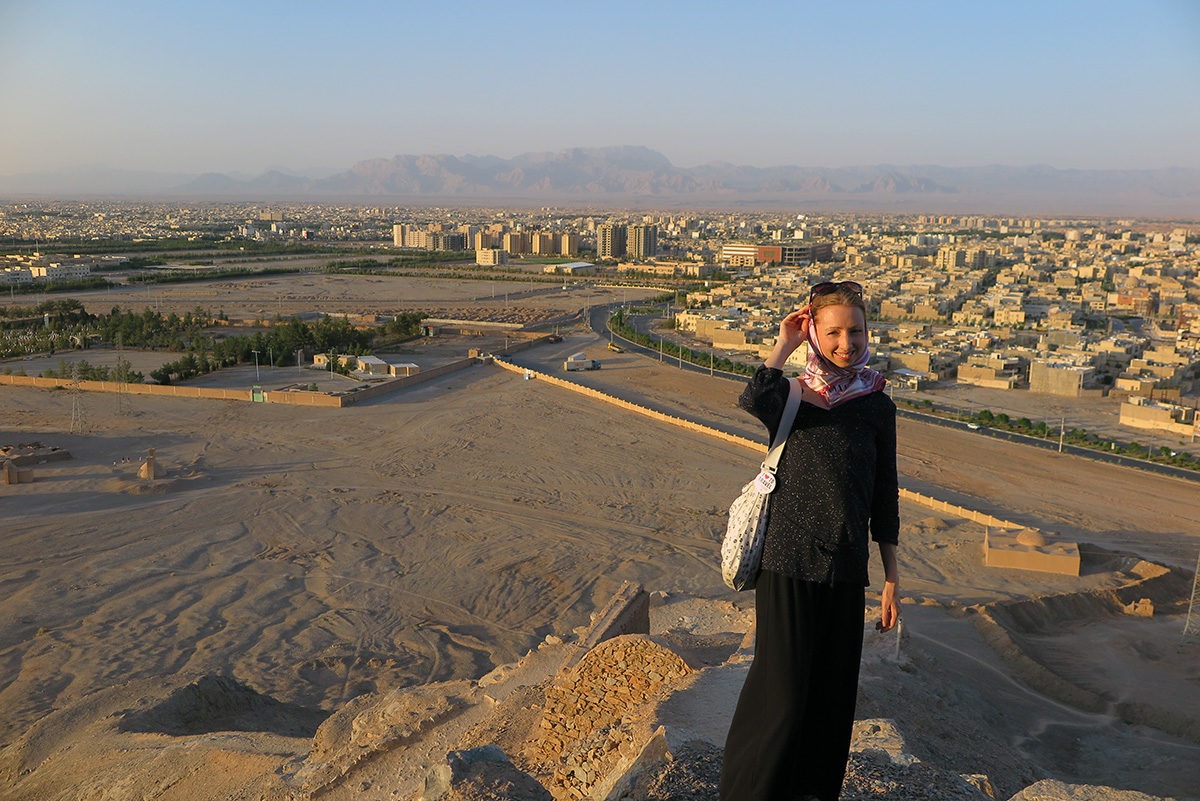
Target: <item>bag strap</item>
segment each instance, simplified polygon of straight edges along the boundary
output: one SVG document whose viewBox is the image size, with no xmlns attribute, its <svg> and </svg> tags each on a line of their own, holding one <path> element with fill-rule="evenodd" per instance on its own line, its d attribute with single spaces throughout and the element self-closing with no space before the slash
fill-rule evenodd
<svg viewBox="0 0 1200 801">
<path fill-rule="evenodd" d="M 799 387 L 799 379 L 788 379 L 788 398 L 774 439 L 762 466 L 762 470 L 775 473 L 782 453 L 802 399 L 802 392 Z"/>
</svg>

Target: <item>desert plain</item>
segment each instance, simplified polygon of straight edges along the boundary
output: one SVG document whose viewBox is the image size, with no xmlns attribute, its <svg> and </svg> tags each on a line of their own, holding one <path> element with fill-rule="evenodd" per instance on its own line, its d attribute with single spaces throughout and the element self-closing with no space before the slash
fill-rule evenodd
<svg viewBox="0 0 1200 801">
<path fill-rule="evenodd" d="M 317 721 L 359 697 L 423 684 L 478 677 L 578 628 L 627 580 L 660 594 L 659 619 L 676 603 L 710 603 L 744 634 L 754 597 L 725 589 L 716 565 L 726 506 L 757 465 L 758 453 L 711 436 L 659 422 L 487 363 L 343 409 L 92 394 L 4 386 L 0 444 L 40 443 L 69 450 L 72 459 L 35 466 L 35 482 L 0 487 L 0 798 L 133 798 L 89 782 L 96 764 L 61 756 L 92 753 L 99 712 L 212 675 L 230 676 Z M 901 486 L 1079 543 L 1083 567 L 1078 577 L 984 566 L 981 526 L 916 504 L 902 505 L 901 559 L 905 622 L 900 636 L 867 634 L 875 650 L 903 652 L 905 659 L 864 664 L 859 717 L 893 718 L 916 757 L 957 772 L 989 774 L 1001 799 L 1045 777 L 1196 801 L 1200 792 L 1200 638 L 1182 637 L 1200 541 L 1200 484 L 905 420 L 899 424 Z M 582 349 L 605 366 L 570 379 L 659 410 L 761 441 L 758 424 L 734 406 L 738 383 L 679 370 L 650 357 L 606 351 L 605 340 L 581 324 L 563 329 L 564 340 L 513 355 L 512 362 L 562 377 L 561 358 Z M 247 776 L 269 776 L 306 751 L 311 727 L 237 735 L 266 738 L 248 757 L 209 767 L 238 781 L 181 783 L 164 799 L 238 798 Z M 326 294 L 347 305 L 387 290 L 412 299 L 389 308 L 488 306 L 490 287 L 443 290 L 443 282 L 406 279 L 394 286 L 315 278 L 296 303 Z M 428 366 L 478 347 L 502 349 L 498 339 L 451 338 L 409 344 L 396 356 Z M 1153 616 L 1123 615 L 1097 599 L 1147 580 Z M 536 304 L 561 310 L 614 300 L 613 290 L 586 297 L 535 295 Z M 167 475 L 152 483 L 137 479 L 137 467 L 151 447 Z M 720 730 L 737 688 L 711 700 L 711 729 Z M 1007 632 L 1002 647 L 972 620 L 986 613 Z M 712 625 L 712 615 L 680 615 L 671 626 Z M 209 305 L 202 290 L 189 286 L 181 308 Z M 295 380 L 297 368 L 280 368 L 252 381 Z M 254 367 L 242 366 L 219 379 L 250 384 Z M 146 743 L 148 759 L 169 759 L 170 743 Z M 226 284 L 225 309 L 246 293 Z M 284 290 L 262 289 L 268 312 Z M 103 311 L 120 301 L 108 295 L 95 301 Z"/>
</svg>

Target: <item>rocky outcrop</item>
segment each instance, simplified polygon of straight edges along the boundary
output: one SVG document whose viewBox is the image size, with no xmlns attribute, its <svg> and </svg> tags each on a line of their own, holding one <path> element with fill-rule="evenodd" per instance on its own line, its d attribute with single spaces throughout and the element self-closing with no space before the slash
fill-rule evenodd
<svg viewBox="0 0 1200 801">
<path fill-rule="evenodd" d="M 260 693 L 229 676 L 205 676 L 192 683 L 174 691 L 163 701 L 147 709 L 132 711 L 122 716 L 117 725 L 121 732 L 155 733 L 180 736 L 226 731 L 274 732 L 285 736 L 312 737 L 328 714 L 319 710 L 283 703 Z"/>
<path fill-rule="evenodd" d="M 470 799 L 506 799 L 510 801 L 550 801 L 552 795 L 532 777 L 515 767 L 501 749 L 490 745 L 472 749 L 449 752 L 446 762 L 434 769 L 426 779 L 425 788 L 417 801 L 466 801 Z"/>
<path fill-rule="evenodd" d="M 353 771 L 391 751 L 412 745 L 429 736 L 433 730 L 485 700 L 476 682 L 459 681 L 408 688 L 381 695 L 365 695 L 355 699 L 332 715 L 317 731 L 311 751 L 301 767 L 288 779 L 300 798 L 311 797 L 344 781 Z"/>
<path fill-rule="evenodd" d="M 455 681 L 360 696 L 328 716 L 312 734 L 322 713 L 281 703 L 228 677 L 204 677 L 172 690 L 145 682 L 99 693 L 51 715 L 0 754 L 0 778 L 8 785 L 0 797 L 17 801 L 93 797 L 119 801 L 161 796 L 155 788 L 172 787 L 173 797 L 193 801 L 218 797 L 232 801 L 356 801 L 367 798 L 419 801 L 573 801 L 577 799 L 659 801 L 716 801 L 725 725 L 747 667 L 735 636 L 750 620 L 727 601 L 684 599 L 672 606 L 646 606 L 642 589 L 630 584 L 594 618 L 591 626 L 547 639 L 517 662 L 500 666 L 478 680 Z M 1000 801 L 990 777 L 944 769 L 913 754 L 899 725 L 888 718 L 858 720 L 842 796 L 847 801 Z M 1155 796 L 1110 788 L 1040 781 L 1011 796 L 1009 801 L 1155 801 Z M 648 627 L 658 634 L 618 632 Z M 1007 777 L 1008 792 L 1033 778 L 1016 783 Z M 900 672 L 917 669 L 900 662 Z M 879 640 L 875 650 L 892 648 Z"/>
<path fill-rule="evenodd" d="M 1164 801 L 1156 796 L 1152 796 L 1136 791 L 1122 790 L 1109 787 L 1085 785 L 1073 785 L 1050 779 L 1037 782 L 1014 795 L 1008 801 Z"/>
<path fill-rule="evenodd" d="M 649 722 L 646 712 L 651 702 L 666 695 L 677 681 L 693 672 L 681 657 L 643 635 L 623 635 L 597 645 L 575 666 L 558 677 L 546 691 L 544 708 L 536 736 L 525 748 L 525 757 L 536 767 L 539 775 L 557 801 L 587 797 L 614 772 L 640 761 L 646 765 L 651 759 L 646 750 L 661 733 L 648 731 Z M 665 754 L 665 744 L 656 749 Z"/>
</svg>

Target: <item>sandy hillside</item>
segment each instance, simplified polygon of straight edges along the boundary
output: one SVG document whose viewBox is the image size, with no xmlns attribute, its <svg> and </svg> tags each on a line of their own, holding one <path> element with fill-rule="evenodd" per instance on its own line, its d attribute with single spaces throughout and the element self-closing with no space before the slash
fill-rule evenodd
<svg viewBox="0 0 1200 801">
<path fill-rule="evenodd" d="M 708 594 L 721 589 L 712 561 L 719 506 L 742 473 L 742 456 L 716 443 L 634 419 L 493 368 L 477 367 L 443 382 L 382 402 L 332 412 L 259 405 L 138 400 L 131 417 L 90 415 L 97 429 L 87 438 L 51 433 L 69 426 L 70 404 L 64 393 L 7 392 L 10 425 L 72 450 L 75 460 L 41 469 L 37 483 L 6 488 L 4 686 L 0 693 L 7 737 L 51 706 L 114 682 L 146 676 L 230 670 L 280 699 L 330 706 L 372 689 L 480 673 L 495 663 L 512 660 L 549 631 L 577 624 L 626 577 L 666 590 Z M 153 446 L 172 479 L 144 493 L 133 478 L 138 458 Z"/>
<path fill-rule="evenodd" d="M 716 540 L 729 501 L 752 468 L 754 454 L 710 438 L 656 423 L 493 367 L 479 366 L 392 397 L 342 410 L 137 398 L 127 416 L 105 402 L 89 403 L 89 434 L 70 436 L 71 401 L 66 393 L 6 388 L 3 439 L 66 446 L 76 458 L 39 468 L 36 483 L 3 488 L 5 530 L 0 555 L 0 743 L 11 743 L 46 713 L 93 699 L 95 710 L 116 709 L 153 687 L 179 686 L 206 674 L 228 674 L 280 702 L 326 713 L 363 694 L 434 681 L 478 677 L 497 664 L 514 661 L 549 634 L 570 632 L 627 579 L 673 594 L 728 598 L 715 570 Z M 863 709 L 910 725 L 914 752 L 962 771 L 995 771 L 1013 786 L 1045 775 L 1182 796 L 1196 775 L 1198 745 L 1168 732 L 1130 726 L 1111 713 L 1080 711 L 1029 684 L 982 639 L 965 607 L 1057 594 L 1103 593 L 1134 579 L 1138 557 L 1178 566 L 1195 564 L 1200 497 L 1194 485 L 904 421 L 900 429 L 902 484 L 1085 542 L 1085 575 L 1078 580 L 981 567 L 978 528 L 906 504 L 903 553 L 913 671 L 868 674 Z M 1181 611 L 1162 598 L 1163 615 L 1143 621 L 1083 605 L 1079 621 L 1017 632 L 1020 649 L 1058 670 L 1102 643 L 1116 658 L 1079 660 L 1073 680 L 1089 690 L 1200 716 L 1195 663 L 1175 656 Z M 583 377 L 646 403 L 728 422 L 754 436 L 756 425 L 731 407 L 737 385 L 630 358 Z M 149 487 L 133 479 L 138 460 L 153 446 L 168 477 Z M 308 740 L 291 738 L 265 749 L 246 772 L 264 771 Z M 45 743 L 69 741 L 70 727 L 60 722 Z M 1132 679 L 1153 674 L 1153 693 Z"/>
</svg>

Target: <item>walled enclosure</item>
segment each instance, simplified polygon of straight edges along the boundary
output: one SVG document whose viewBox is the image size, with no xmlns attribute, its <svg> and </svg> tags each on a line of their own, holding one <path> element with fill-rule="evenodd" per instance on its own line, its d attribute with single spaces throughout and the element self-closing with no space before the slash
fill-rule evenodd
<svg viewBox="0 0 1200 801">
<path fill-rule="evenodd" d="M 1017 568 L 1075 575 L 1079 575 L 1079 554 L 1077 543 L 1058 543 L 1046 544 L 1041 532 L 975 510 L 941 501 L 901 487 L 900 499 L 982 524 L 989 532 L 992 527 L 1010 531 L 1018 530 L 1042 541 L 1041 546 L 1020 542 L 1015 534 L 1009 540 L 998 535 L 990 539 L 985 532 L 985 562 L 988 566 Z M 651 418 L 733 443 L 760 452 L 766 451 L 766 445 L 614 397 L 598 390 L 516 365 L 494 357 L 492 362 L 506 370 L 523 375 L 528 373 L 537 379 Z"/>
</svg>

